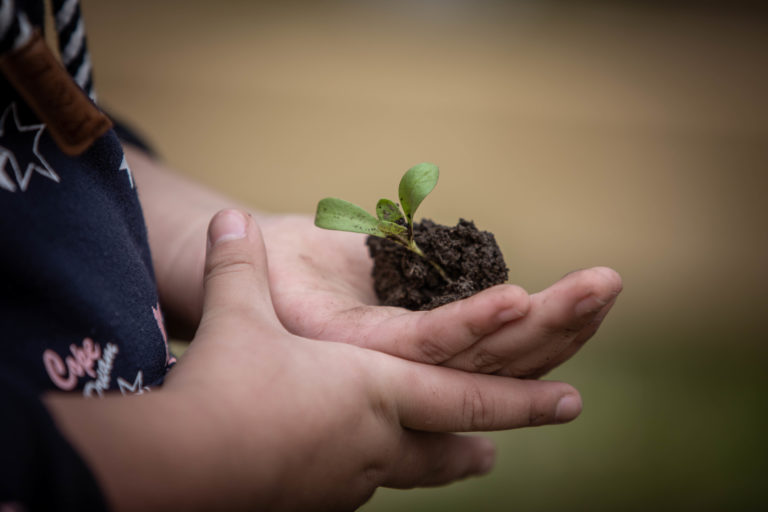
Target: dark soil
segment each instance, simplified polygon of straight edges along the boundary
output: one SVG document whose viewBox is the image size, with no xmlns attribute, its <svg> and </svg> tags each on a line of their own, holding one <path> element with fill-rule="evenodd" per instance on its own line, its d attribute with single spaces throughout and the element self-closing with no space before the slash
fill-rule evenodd
<svg viewBox="0 0 768 512">
<path fill-rule="evenodd" d="M 370 254 L 374 261 L 373 275 L 376 294 L 383 305 L 403 307 L 412 310 L 429 310 L 456 300 L 463 299 L 491 286 L 506 282 L 508 271 L 501 252 L 492 233 L 478 230 L 472 221 L 461 219 L 454 228 L 436 224 L 427 218 L 414 225 L 414 237 L 417 244 L 427 256 L 442 267 L 451 282 L 446 281 L 435 268 L 419 256 L 390 240 L 369 236 L 367 240 Z"/>
</svg>

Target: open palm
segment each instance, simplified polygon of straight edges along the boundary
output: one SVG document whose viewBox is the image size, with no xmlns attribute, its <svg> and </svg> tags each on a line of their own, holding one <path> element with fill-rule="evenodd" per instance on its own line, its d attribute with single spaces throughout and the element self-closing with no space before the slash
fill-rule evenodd
<svg viewBox="0 0 768 512">
<path fill-rule="evenodd" d="M 521 287 L 507 284 L 495 286 L 472 297 L 425 312 L 378 306 L 371 282 L 371 263 L 362 235 L 317 229 L 307 216 L 271 217 L 262 225 L 269 258 L 272 298 L 279 318 L 287 329 L 299 335 L 317 339 L 347 342 L 418 362 L 438 364 L 473 372 L 492 373 L 516 377 L 539 377 L 568 359 L 594 334 L 622 288 L 620 276 L 610 268 L 600 267 L 573 272 L 543 291 L 529 296 Z"/>
</svg>

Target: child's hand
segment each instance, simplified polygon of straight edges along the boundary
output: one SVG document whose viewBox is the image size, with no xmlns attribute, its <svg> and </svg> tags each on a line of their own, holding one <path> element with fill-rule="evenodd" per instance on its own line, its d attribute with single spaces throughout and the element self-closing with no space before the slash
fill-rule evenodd
<svg viewBox="0 0 768 512">
<path fill-rule="evenodd" d="M 287 333 L 274 314 L 269 292 L 264 246 L 256 222 L 232 210 L 217 214 L 208 230 L 211 243 L 206 262 L 203 316 L 196 338 L 161 388 L 137 398 L 110 397 L 96 402 L 65 395 L 49 395 L 47 402 L 60 425 L 94 469 L 115 509 L 177 509 L 350 510 L 365 501 L 379 485 L 406 487 L 441 484 L 491 469 L 494 449 L 486 439 L 453 435 L 449 432 L 503 429 L 569 421 L 579 413 L 581 404 L 577 391 L 565 383 L 504 378 L 421 364 L 345 344 L 307 340 Z"/>
<path fill-rule="evenodd" d="M 371 262 L 362 235 L 317 229 L 309 216 L 265 216 L 261 222 L 270 262 L 270 286 L 275 309 L 283 325 L 293 333 L 310 338 L 346 342 L 419 362 L 436 363 L 469 371 L 520 377 L 539 377 L 571 357 L 595 332 L 621 290 L 621 280 L 617 273 L 606 267 L 573 272 L 546 290 L 530 296 L 521 288 L 511 285 L 496 286 L 472 297 L 426 312 L 412 312 L 399 308 L 377 306 L 371 282 Z M 205 226 L 213 212 L 229 205 L 232 201 L 174 174 L 138 151 L 127 148 L 131 166 L 139 183 L 162 300 L 165 306 L 190 325 L 198 325 L 201 309 L 200 277 L 202 273 Z"/>
<path fill-rule="evenodd" d="M 469 298 L 449 304 L 428 312 L 412 312 L 399 308 L 377 306 L 371 283 L 371 263 L 361 235 L 316 229 L 310 218 L 299 216 L 278 217 L 267 219 L 264 229 L 269 257 L 272 294 L 278 316 L 288 330 L 306 337 L 346 342 L 420 362 L 438 364 L 474 372 L 493 373 L 516 377 L 539 377 L 570 358 L 593 335 L 612 306 L 622 287 L 621 279 L 615 271 L 602 267 L 574 272 L 545 290 L 530 296 L 521 288 L 513 285 L 498 285 Z"/>
</svg>

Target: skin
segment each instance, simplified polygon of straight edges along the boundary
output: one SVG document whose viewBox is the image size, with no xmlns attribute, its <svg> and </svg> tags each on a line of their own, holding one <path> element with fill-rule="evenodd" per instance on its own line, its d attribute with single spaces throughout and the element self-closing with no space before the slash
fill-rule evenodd
<svg viewBox="0 0 768 512">
<path fill-rule="evenodd" d="M 405 487 L 442 484 L 471 475 L 487 472 L 493 464 L 493 447 L 486 439 L 455 435 L 450 432 L 493 430 L 569 421 L 579 414 L 582 402 L 576 390 L 564 383 L 485 375 L 410 361 L 350 344 L 306 339 L 287 332 L 275 313 L 266 252 L 257 221 L 242 212 L 227 209 L 214 217 L 208 231 L 209 248 L 204 262 L 201 322 L 190 348 L 168 375 L 164 386 L 144 395 L 127 398 L 112 395 L 96 402 L 68 394 L 48 394 L 45 400 L 59 426 L 90 465 L 114 510 L 351 510 L 367 500 L 378 485 Z"/>
<path fill-rule="evenodd" d="M 506 284 L 490 288 L 472 297 L 426 312 L 413 312 L 398 308 L 377 306 L 370 275 L 372 265 L 362 235 L 317 229 L 310 216 L 274 216 L 252 213 L 261 226 L 270 263 L 270 289 L 277 316 L 288 331 L 304 337 L 348 343 L 419 362 L 437 364 L 467 371 L 530 378 L 540 377 L 573 356 L 595 333 L 623 288 L 620 275 L 604 266 L 572 272 L 545 290 L 531 295 L 518 286 Z M 128 147 L 126 153 L 138 185 L 149 232 L 158 284 L 166 315 L 193 333 L 202 312 L 202 273 L 207 222 L 216 211 L 233 206 L 233 201 L 186 179 L 145 156 L 142 152 Z"/>
</svg>

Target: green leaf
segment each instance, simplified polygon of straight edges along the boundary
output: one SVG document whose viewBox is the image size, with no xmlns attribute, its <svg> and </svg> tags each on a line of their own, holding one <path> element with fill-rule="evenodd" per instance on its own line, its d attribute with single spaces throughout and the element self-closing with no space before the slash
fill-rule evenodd
<svg viewBox="0 0 768 512">
<path fill-rule="evenodd" d="M 407 235 L 408 230 L 405 226 L 392 222 L 381 220 L 383 221 L 379 221 L 378 227 L 380 231 L 389 236 L 396 238 L 401 238 Z"/>
<path fill-rule="evenodd" d="M 347 231 L 367 234 L 385 238 L 387 234 L 379 228 L 380 222 L 378 219 L 360 207 L 354 204 L 341 199 L 333 198 L 324 198 L 318 204 L 315 219 L 315 225 L 319 227 L 332 230 Z"/>
<path fill-rule="evenodd" d="M 402 178 L 399 185 L 399 198 L 409 225 L 411 223 L 416 210 L 423 200 L 434 188 L 437 183 L 439 175 L 439 170 L 436 165 L 429 163 L 421 163 L 409 169 Z"/>
<path fill-rule="evenodd" d="M 404 217 L 397 204 L 388 199 L 380 199 L 377 204 L 376 209 L 377 215 L 380 220 L 395 223 Z"/>
</svg>

